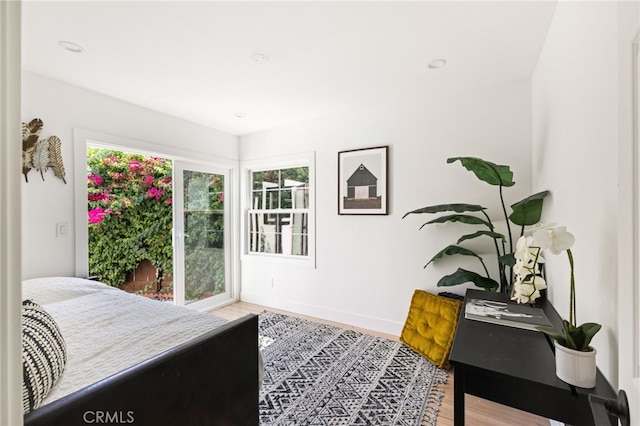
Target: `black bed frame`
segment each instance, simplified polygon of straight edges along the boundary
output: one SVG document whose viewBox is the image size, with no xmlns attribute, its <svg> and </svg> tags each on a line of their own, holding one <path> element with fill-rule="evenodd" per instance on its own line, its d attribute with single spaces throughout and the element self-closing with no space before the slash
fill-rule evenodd
<svg viewBox="0 0 640 426">
<path fill-rule="evenodd" d="M 172 425 L 255 426 L 259 425 L 258 414 L 258 316 L 248 315 L 166 351 L 130 368 L 41 407 L 25 415 L 24 424 L 28 426 L 66 426 L 94 424 Z"/>
</svg>

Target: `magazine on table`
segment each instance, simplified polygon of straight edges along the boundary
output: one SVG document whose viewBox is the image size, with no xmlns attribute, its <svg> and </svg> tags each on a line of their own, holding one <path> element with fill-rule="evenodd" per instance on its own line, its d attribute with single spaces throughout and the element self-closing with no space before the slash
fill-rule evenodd
<svg viewBox="0 0 640 426">
<path fill-rule="evenodd" d="M 470 299 L 466 302 L 465 311 L 465 318 L 478 321 L 537 331 L 535 327 L 542 326 L 553 326 L 542 309 L 528 305 L 495 301 L 482 299 Z"/>
</svg>

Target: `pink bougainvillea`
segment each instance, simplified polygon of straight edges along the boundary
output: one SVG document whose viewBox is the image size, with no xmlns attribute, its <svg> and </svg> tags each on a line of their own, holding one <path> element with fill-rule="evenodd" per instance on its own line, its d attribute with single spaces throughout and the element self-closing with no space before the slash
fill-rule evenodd
<svg viewBox="0 0 640 426">
<path fill-rule="evenodd" d="M 109 165 L 119 164 L 119 159 L 116 157 L 107 157 L 103 159 L 103 163 L 108 166 Z"/>
<path fill-rule="evenodd" d="M 160 197 L 166 192 L 163 190 L 159 190 L 158 188 L 152 187 L 146 193 L 146 195 L 150 198 L 157 199 L 155 200 L 160 200 Z"/>
<path fill-rule="evenodd" d="M 105 192 L 92 192 L 88 193 L 88 200 L 91 201 L 103 201 L 108 200 L 108 195 L 107 191 L 103 191 Z"/>
<path fill-rule="evenodd" d="M 88 211 L 88 221 L 94 224 L 98 224 L 104 220 L 105 213 L 104 209 L 100 208 L 96 208 Z"/>
<path fill-rule="evenodd" d="M 143 169 L 143 166 L 139 161 L 135 160 L 130 160 L 128 164 L 129 170 L 132 173 Z"/>
<path fill-rule="evenodd" d="M 88 183 L 94 186 L 98 186 L 102 184 L 103 180 L 101 176 L 97 174 L 91 174 L 87 176 L 88 180 Z"/>
<path fill-rule="evenodd" d="M 114 180 L 117 181 L 121 181 L 125 179 L 124 173 L 120 172 L 109 172 L 110 177 Z"/>
<path fill-rule="evenodd" d="M 171 275 L 173 262 L 171 246 L 172 220 L 172 186 L 171 182 L 172 162 L 164 159 L 137 154 L 106 150 L 99 148 L 87 147 L 87 177 L 87 201 L 89 241 L 89 270 L 100 276 L 102 281 L 115 286 L 119 286 L 132 265 L 138 264 L 142 259 L 148 259 L 165 276 Z M 122 244 L 125 239 L 128 243 Z"/>
</svg>

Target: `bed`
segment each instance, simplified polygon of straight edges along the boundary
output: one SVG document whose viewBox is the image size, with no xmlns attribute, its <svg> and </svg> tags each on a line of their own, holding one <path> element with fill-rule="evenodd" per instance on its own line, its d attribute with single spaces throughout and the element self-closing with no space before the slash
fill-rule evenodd
<svg viewBox="0 0 640 426">
<path fill-rule="evenodd" d="M 130 294 L 98 282 L 79 278 L 51 277 L 23 281 L 23 300 L 32 302 L 23 302 L 23 361 L 25 354 L 25 303 L 31 303 L 45 311 L 58 328 L 66 348 L 66 363 L 59 377 L 34 410 L 25 409 L 25 425 L 84 425 L 91 423 L 158 425 L 258 425 L 259 360 L 257 316 L 249 315 L 231 322 L 211 315 Z"/>
</svg>

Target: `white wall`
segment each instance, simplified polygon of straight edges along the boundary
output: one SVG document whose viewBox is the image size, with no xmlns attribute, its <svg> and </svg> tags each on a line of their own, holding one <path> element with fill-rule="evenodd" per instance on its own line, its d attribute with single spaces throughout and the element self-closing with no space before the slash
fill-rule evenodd
<svg viewBox="0 0 640 426">
<path fill-rule="evenodd" d="M 557 9 L 533 77 L 533 165 L 534 189 L 549 188 L 553 193 L 545 209 L 543 220 L 563 224 L 577 237 L 573 250 L 576 270 L 577 322 L 598 322 L 604 326 L 592 342 L 598 351 L 597 364 L 613 386 L 617 387 L 618 366 L 617 285 L 619 263 L 630 265 L 637 261 L 630 252 L 618 252 L 619 220 L 630 215 L 620 211 L 621 201 L 618 196 L 619 182 L 632 179 L 630 166 L 619 163 L 619 149 L 630 142 L 629 133 L 619 135 L 619 114 L 630 114 L 630 54 L 633 35 L 626 34 L 628 51 L 619 50 L 618 3 L 560 2 Z M 561 315 L 568 319 L 569 267 L 566 255 L 557 256 L 548 255 L 547 260 L 551 299 Z M 619 84 L 627 88 L 625 98 L 619 100 Z M 624 62 L 629 68 L 621 74 L 618 68 Z M 630 161 L 628 148 L 624 148 L 626 161 Z M 628 227 L 619 232 L 628 234 L 633 231 Z M 638 28 L 636 18 L 634 32 Z"/>
<path fill-rule="evenodd" d="M 162 147 L 179 148 L 186 157 L 192 157 L 197 160 L 197 154 L 189 155 L 190 151 L 238 161 L 238 137 L 133 105 L 29 72 L 24 72 L 22 88 L 22 121 L 27 122 L 34 118 L 41 118 L 45 124 L 40 137 L 55 135 L 62 139 L 62 152 L 66 173 L 67 185 L 48 171 L 44 181 L 34 169 L 28 174 L 29 184 L 22 180 L 22 269 L 23 279 L 47 275 L 74 275 L 75 269 L 74 189 L 73 138 L 73 129 L 77 128 L 153 144 L 161 151 Z M 56 237 L 56 222 L 69 222 L 70 232 L 67 237 Z"/>
<path fill-rule="evenodd" d="M 530 168 L 531 108 L 529 80 L 472 92 L 443 91 L 410 103 L 308 122 L 242 137 L 240 150 L 243 161 L 309 151 L 316 151 L 317 269 L 301 268 L 286 262 L 267 261 L 245 256 L 242 262 L 242 299 L 399 335 L 407 313 L 411 296 L 416 288 L 439 292 L 435 285 L 441 276 L 455 271 L 455 265 L 422 268 L 436 252 L 457 240 L 469 228 L 442 226 L 417 230 L 430 217 L 413 215 L 401 220 L 405 212 L 429 205 L 450 202 L 478 203 L 489 207 L 493 217 L 499 217 L 497 189 L 479 181 L 458 163 L 447 165 L 446 158 L 456 156 L 478 156 L 497 163 L 511 165 L 518 185 L 505 191 L 508 205 L 530 194 L 531 185 Z M 337 154 L 340 150 L 390 145 L 390 214 L 386 216 L 338 216 L 337 211 Z M 463 292 L 458 286 L 454 291 Z"/>
</svg>

